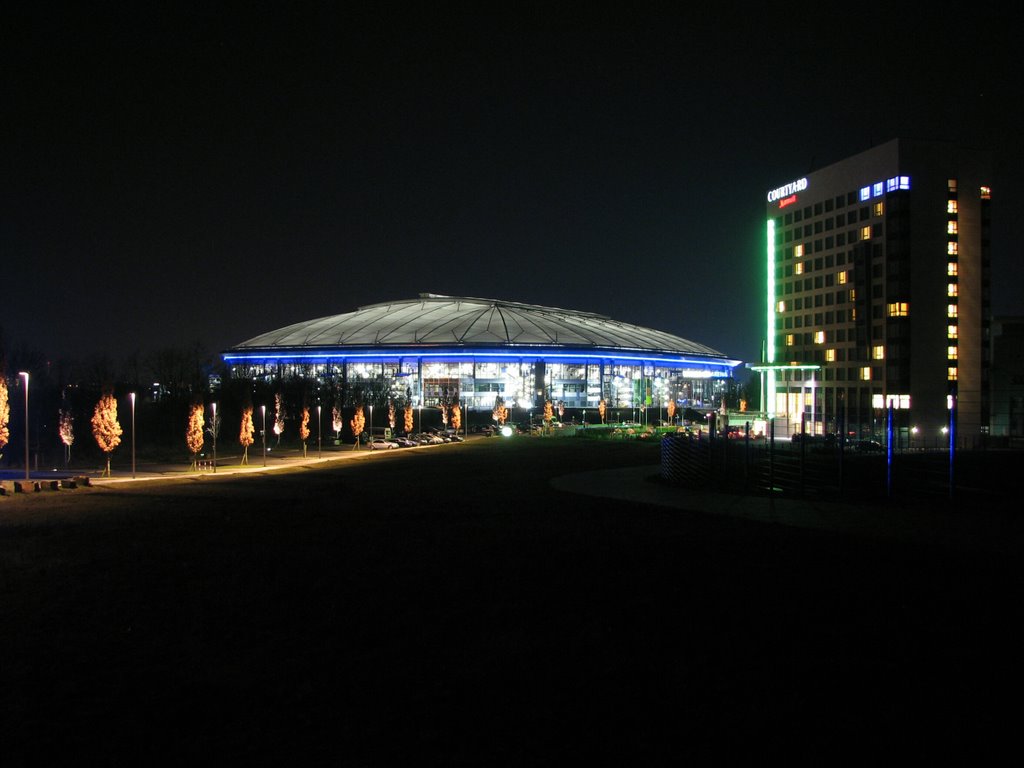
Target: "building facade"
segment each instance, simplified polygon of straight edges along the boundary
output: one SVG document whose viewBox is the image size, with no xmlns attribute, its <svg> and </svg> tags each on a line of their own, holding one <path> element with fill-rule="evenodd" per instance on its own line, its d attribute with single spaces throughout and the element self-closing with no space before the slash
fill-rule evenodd
<svg viewBox="0 0 1024 768">
<path fill-rule="evenodd" d="M 618 321 L 592 313 L 497 300 L 424 294 L 419 297 L 362 307 L 353 312 L 303 322 L 257 336 L 223 353 L 232 376 L 268 382 L 299 377 L 369 403 L 393 402 L 422 408 L 457 402 L 471 410 L 491 410 L 499 396 L 508 407 L 531 409 L 549 399 L 571 409 L 598 409 L 601 402 L 614 409 L 664 408 L 670 399 L 683 406 L 717 408 L 738 363 L 715 350 L 671 334 Z"/>
<path fill-rule="evenodd" d="M 988 153 L 942 143 L 897 139 L 782 185 L 767 194 L 767 262 L 766 411 L 784 422 L 790 433 L 804 429 L 819 434 L 846 431 L 862 437 L 883 435 L 891 405 L 898 436 L 905 444 L 916 437 L 927 442 L 949 428 L 951 407 L 955 406 L 955 428 L 964 442 L 974 442 L 990 428 L 990 158 Z"/>
</svg>

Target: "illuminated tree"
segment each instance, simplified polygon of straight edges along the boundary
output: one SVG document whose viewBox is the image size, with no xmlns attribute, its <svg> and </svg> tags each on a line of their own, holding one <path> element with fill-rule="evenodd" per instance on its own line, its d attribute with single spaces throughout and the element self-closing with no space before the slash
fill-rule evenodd
<svg viewBox="0 0 1024 768">
<path fill-rule="evenodd" d="M 106 468 L 103 474 L 110 477 L 110 459 L 112 451 L 120 444 L 122 429 L 117 419 L 117 401 L 110 392 L 105 392 L 95 406 L 91 422 L 93 435 L 101 451 L 106 454 Z"/>
<path fill-rule="evenodd" d="M 443 402 L 440 406 L 442 424 L 445 428 L 448 424 L 448 408 Z"/>
<path fill-rule="evenodd" d="M 6 378 L 0 370 L 0 451 L 8 443 L 10 435 L 9 430 L 9 426 L 10 413 L 8 388 Z"/>
<path fill-rule="evenodd" d="M 336 435 L 336 440 L 340 440 L 340 433 L 343 427 L 343 417 L 341 409 L 339 405 L 335 403 L 332 409 L 332 428 Z"/>
<path fill-rule="evenodd" d="M 605 423 L 606 407 L 606 402 L 603 398 L 599 403 L 598 409 L 599 413 L 602 423 Z"/>
<path fill-rule="evenodd" d="M 396 411 L 393 402 L 389 400 L 388 403 L 388 420 L 389 426 L 393 431 L 396 425 Z"/>
<path fill-rule="evenodd" d="M 360 436 L 363 433 L 365 425 L 365 419 L 363 411 L 363 405 L 357 406 L 354 415 L 350 422 L 350 426 L 355 436 L 355 448 L 358 448 Z"/>
<path fill-rule="evenodd" d="M 310 431 L 308 426 L 310 417 L 309 408 L 304 406 L 302 412 L 299 432 L 303 447 L 303 456 L 305 459 L 307 446 L 307 441 L 310 435 Z"/>
<path fill-rule="evenodd" d="M 668 400 L 667 405 L 667 413 L 668 419 L 670 423 L 674 423 L 674 418 L 676 410 L 676 404 L 674 398 Z"/>
<path fill-rule="evenodd" d="M 508 411 L 501 396 L 496 396 L 495 405 L 492 411 L 492 416 L 499 426 L 504 425 L 504 424 L 508 417 Z"/>
<path fill-rule="evenodd" d="M 544 405 L 543 416 L 544 424 L 549 425 L 553 420 L 553 408 L 552 404 L 550 400 L 546 400 Z"/>
<path fill-rule="evenodd" d="M 451 423 L 453 428 L 457 431 L 461 428 L 461 406 L 457 403 L 452 406 L 451 413 Z"/>
<path fill-rule="evenodd" d="M 59 412 L 59 421 L 58 428 L 60 438 L 65 447 L 65 461 L 66 469 L 70 461 L 70 450 L 74 441 L 73 420 L 72 412 L 61 409 Z"/>
<path fill-rule="evenodd" d="M 251 405 L 243 408 L 240 435 L 239 440 L 244 449 L 241 464 L 248 464 L 247 454 L 249 446 L 253 444 L 254 439 L 253 409 Z"/>
<path fill-rule="evenodd" d="M 191 406 L 186 434 L 186 443 L 189 450 L 192 455 L 192 460 L 191 469 L 196 469 L 198 456 L 204 445 L 203 430 L 205 422 L 204 415 L 204 407 L 200 402 Z"/>
<path fill-rule="evenodd" d="M 275 395 L 275 413 L 273 431 L 277 437 L 277 444 L 279 445 L 281 436 L 284 431 L 284 420 L 285 420 L 282 394 L 280 392 Z"/>
<path fill-rule="evenodd" d="M 414 424 L 414 411 L 410 403 L 404 407 L 403 416 L 404 414 L 404 426 L 406 434 L 410 434 L 413 430 Z"/>
</svg>

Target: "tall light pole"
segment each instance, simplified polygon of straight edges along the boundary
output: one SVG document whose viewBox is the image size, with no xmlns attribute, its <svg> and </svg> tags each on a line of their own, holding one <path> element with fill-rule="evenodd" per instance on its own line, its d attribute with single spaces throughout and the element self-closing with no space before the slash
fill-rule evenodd
<svg viewBox="0 0 1024 768">
<path fill-rule="evenodd" d="M 266 404 L 261 405 L 262 421 L 263 426 L 261 434 L 262 434 L 263 452 L 263 465 L 265 468 L 267 464 L 266 451 Z"/>
<path fill-rule="evenodd" d="M 318 416 L 318 459 L 322 457 L 322 439 L 321 422 L 322 406 L 318 404 L 317 408 Z"/>
<path fill-rule="evenodd" d="M 369 407 L 369 412 L 370 416 L 369 423 L 369 436 L 372 445 L 373 435 L 373 407 L 372 403 Z"/>
<path fill-rule="evenodd" d="M 217 431 L 217 416 L 216 412 L 217 408 L 217 404 L 214 400 L 212 403 L 212 425 L 211 429 L 213 438 L 213 472 L 216 473 L 217 469 L 216 447 Z"/>
<path fill-rule="evenodd" d="M 24 377 L 25 407 L 25 424 L 24 428 L 25 450 L 25 479 L 27 482 L 30 478 L 29 453 L 29 372 L 21 371 L 18 375 Z"/>
<path fill-rule="evenodd" d="M 132 478 L 136 479 L 136 440 L 135 413 L 136 393 L 132 391 L 129 396 L 131 404 L 132 445 Z"/>
</svg>

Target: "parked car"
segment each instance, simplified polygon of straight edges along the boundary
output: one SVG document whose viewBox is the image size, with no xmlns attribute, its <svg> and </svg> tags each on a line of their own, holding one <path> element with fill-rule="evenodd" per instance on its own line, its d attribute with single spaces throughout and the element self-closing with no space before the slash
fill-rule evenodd
<svg viewBox="0 0 1024 768">
<path fill-rule="evenodd" d="M 884 446 L 879 441 L 871 439 L 862 439 L 854 442 L 851 446 L 852 449 L 857 452 L 880 452 L 884 450 Z"/>
<path fill-rule="evenodd" d="M 415 447 L 419 444 L 417 442 L 408 437 L 394 437 L 390 440 L 396 443 L 399 448 Z"/>
<path fill-rule="evenodd" d="M 371 450 L 379 450 L 383 449 L 385 450 L 396 449 L 400 446 L 396 442 L 385 439 L 381 437 L 373 437 L 367 442 Z"/>
</svg>

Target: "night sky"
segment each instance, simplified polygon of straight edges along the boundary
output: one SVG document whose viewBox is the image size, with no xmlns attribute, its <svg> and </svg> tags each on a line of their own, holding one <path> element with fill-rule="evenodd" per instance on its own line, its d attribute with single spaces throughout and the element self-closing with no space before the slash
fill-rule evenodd
<svg viewBox="0 0 1024 768">
<path fill-rule="evenodd" d="M 27 345 L 52 359 L 106 353 L 115 356 L 198 343 L 212 353 L 279 326 L 425 292 L 498 298 L 595 312 L 688 337 L 745 362 L 757 359 L 763 328 L 762 275 L 765 192 L 777 185 L 896 137 L 950 140 L 993 150 L 993 313 L 1024 314 L 1020 244 L 1024 239 L 1024 163 L 1020 114 L 1019 4 L 1011 16 L 991 16 L 986 4 L 943 20 L 937 7 L 924 16 L 892 5 L 803 13 L 791 4 L 751 13 L 596 11 L 578 14 L 537 5 L 453 16 L 382 7 L 356 13 L 312 12 L 300 4 L 239 6 L 235 11 L 175 2 L 166 10 L 99 3 L 5 14 L 2 203 L 0 239 L 3 295 L 0 319 L 8 346 Z"/>
</svg>

